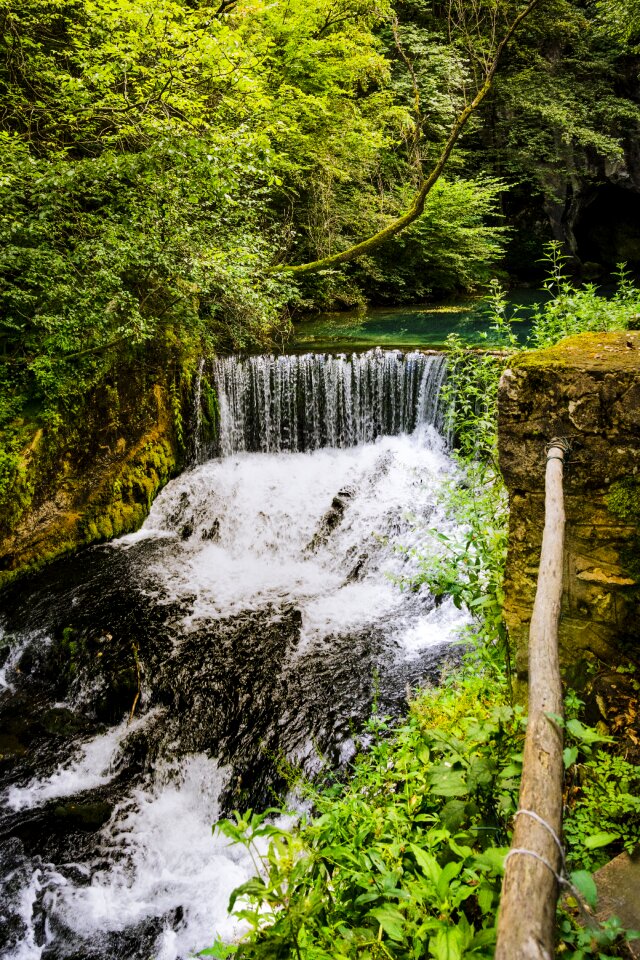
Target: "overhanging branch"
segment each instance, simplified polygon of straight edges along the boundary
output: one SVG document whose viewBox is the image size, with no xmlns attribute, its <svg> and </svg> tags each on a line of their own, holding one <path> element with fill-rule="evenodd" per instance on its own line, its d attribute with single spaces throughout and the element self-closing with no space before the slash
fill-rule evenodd
<svg viewBox="0 0 640 960">
<path fill-rule="evenodd" d="M 496 49 L 495 55 L 487 70 L 484 82 L 472 100 L 458 115 L 436 163 L 427 177 L 422 183 L 409 209 L 397 219 L 369 238 L 340 252 L 309 263 L 297 265 L 278 265 L 271 268 L 271 272 L 285 272 L 290 274 L 299 275 L 334 267 L 352 260 L 377 248 L 399 233 L 419 218 L 423 213 L 427 196 L 440 177 L 459 138 L 468 121 L 480 106 L 490 91 L 504 50 L 520 25 L 539 4 L 542 0 L 530 0 L 526 7 L 514 18 Z"/>
</svg>

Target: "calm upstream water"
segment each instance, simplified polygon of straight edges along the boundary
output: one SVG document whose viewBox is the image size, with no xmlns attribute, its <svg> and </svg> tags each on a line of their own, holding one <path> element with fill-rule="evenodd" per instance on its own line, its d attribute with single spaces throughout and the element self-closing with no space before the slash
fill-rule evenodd
<svg viewBox="0 0 640 960">
<path fill-rule="evenodd" d="M 409 350 L 420 348 L 442 348 L 449 333 L 458 333 L 469 346 L 490 346 L 495 344 L 495 336 L 491 329 L 491 321 L 486 300 L 482 298 L 450 300 L 431 304 L 376 308 L 366 308 L 350 311 L 320 314 L 299 320 L 295 325 L 294 349 L 302 351 L 367 350 L 376 346 Z M 550 296 L 544 291 L 533 289 L 518 289 L 507 293 L 507 316 L 519 318 L 513 328 L 521 342 L 525 342 L 531 330 L 530 316 L 533 307 Z"/>
<path fill-rule="evenodd" d="M 66 559 L 0 597 L 4 660 L 0 676 L 0 791 L 0 955 L 7 960 L 134 960 L 176 960 L 239 932 L 226 911 L 230 891 L 253 873 L 246 855 L 212 832 L 211 825 L 233 807 L 263 807 L 287 791 L 277 768 L 282 755 L 314 777 L 326 763 L 338 768 L 354 756 L 354 738 L 370 713 L 376 687 L 382 713 L 401 714 L 409 688 L 436 676 L 464 619 L 449 601 L 437 606 L 427 590 L 401 592 L 393 579 L 409 572 L 414 561 L 405 550 L 420 542 L 414 520 L 444 526 L 435 506 L 436 492 L 450 470 L 440 391 L 446 370 L 442 357 L 375 351 L 355 357 L 290 356 L 216 360 L 203 366 L 218 390 L 220 423 L 215 445 L 195 438 L 199 462 L 164 488 L 140 532 Z"/>
</svg>

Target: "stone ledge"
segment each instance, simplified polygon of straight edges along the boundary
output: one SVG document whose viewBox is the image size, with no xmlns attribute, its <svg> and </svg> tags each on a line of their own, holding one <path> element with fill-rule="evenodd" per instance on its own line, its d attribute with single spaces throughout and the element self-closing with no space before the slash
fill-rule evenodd
<svg viewBox="0 0 640 960">
<path fill-rule="evenodd" d="M 570 338 L 549 349 L 529 352 L 516 356 L 502 377 L 499 395 L 499 426 L 501 467 L 510 479 L 513 489 L 533 492 L 540 489 L 539 476 L 544 467 L 546 445 L 552 436 L 569 436 L 574 447 L 566 479 L 566 493 L 606 486 L 618 478 L 640 475 L 640 331 L 626 334 L 584 334 Z"/>
<path fill-rule="evenodd" d="M 618 917 L 627 930 L 640 930 L 640 850 L 631 857 L 626 853 L 621 854 L 594 874 L 598 895 L 596 918 L 602 922 L 614 916 Z M 627 948 L 631 957 L 640 958 L 640 940 L 630 941 Z"/>
</svg>

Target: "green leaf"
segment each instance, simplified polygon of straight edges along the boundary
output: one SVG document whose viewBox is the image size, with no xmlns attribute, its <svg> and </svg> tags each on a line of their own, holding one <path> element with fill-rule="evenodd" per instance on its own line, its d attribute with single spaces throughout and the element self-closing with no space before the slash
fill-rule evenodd
<svg viewBox="0 0 640 960">
<path fill-rule="evenodd" d="M 565 770 L 571 766 L 576 762 L 578 755 L 578 748 L 574 746 L 575 747 L 568 747 L 563 750 L 563 759 Z"/>
<path fill-rule="evenodd" d="M 258 877 L 254 877 L 244 883 L 233 890 L 230 896 L 228 908 L 229 913 L 233 911 L 235 904 L 240 897 L 248 896 L 261 901 L 268 890 L 262 878 Z"/>
<path fill-rule="evenodd" d="M 577 740 L 581 743 L 589 745 L 596 743 L 608 743 L 613 742 L 611 737 L 601 735 L 594 729 L 583 724 L 575 718 L 573 718 L 567 722 L 566 727 L 567 731 Z"/>
<path fill-rule="evenodd" d="M 432 791 L 435 795 L 456 797 L 467 796 L 469 792 L 464 774 L 460 771 L 451 770 L 444 773 L 440 771 L 431 778 L 432 786 Z"/>
<path fill-rule="evenodd" d="M 504 872 L 504 860 L 508 851 L 507 847 L 488 847 L 484 851 L 476 856 L 475 861 L 477 865 L 493 873 L 500 875 Z"/>
<path fill-rule="evenodd" d="M 584 846 L 588 849 L 595 849 L 606 846 L 619 838 L 619 833 L 606 832 L 602 831 L 591 835 L 584 840 Z"/>
<path fill-rule="evenodd" d="M 488 883 L 482 883 L 477 890 L 477 899 L 480 910 L 483 915 L 487 915 L 491 909 L 495 896 L 493 888 Z"/>
<path fill-rule="evenodd" d="M 404 928 L 406 924 L 406 918 L 396 909 L 388 904 L 384 906 L 370 911 L 369 915 L 375 918 L 383 929 L 392 940 L 401 941 L 404 939 Z"/>
<path fill-rule="evenodd" d="M 451 861 L 443 867 L 437 883 L 437 895 L 443 900 L 447 899 L 447 895 L 452 878 L 453 879 L 459 875 L 463 865 L 462 861 Z"/>
<path fill-rule="evenodd" d="M 441 817 L 442 821 L 448 830 L 458 830 L 465 820 L 467 815 L 467 803 L 463 800 L 449 800 L 442 809 Z"/>
<path fill-rule="evenodd" d="M 432 956 L 437 960 L 462 960 L 463 952 L 463 943 L 466 938 L 461 930 L 456 926 L 441 928 L 435 936 L 429 940 L 429 950 Z"/>
<path fill-rule="evenodd" d="M 425 875 L 436 885 L 441 875 L 441 869 L 434 856 L 428 853 L 415 844 L 411 843 L 410 848 L 419 866 Z"/>
<path fill-rule="evenodd" d="M 587 871 L 581 870 L 570 873 L 570 881 L 577 891 L 591 908 L 595 910 L 597 903 L 597 888 L 592 874 Z"/>
<path fill-rule="evenodd" d="M 492 946 L 495 944 L 497 936 L 497 931 L 496 927 L 490 927 L 479 931 L 475 935 L 467 948 L 472 952 L 477 949 L 487 946 Z"/>
</svg>

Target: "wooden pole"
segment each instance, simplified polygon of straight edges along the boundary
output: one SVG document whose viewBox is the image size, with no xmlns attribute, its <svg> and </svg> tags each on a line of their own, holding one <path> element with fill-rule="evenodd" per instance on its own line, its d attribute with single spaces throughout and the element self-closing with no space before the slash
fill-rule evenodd
<svg viewBox="0 0 640 960">
<path fill-rule="evenodd" d="M 551 715 L 561 716 L 563 707 L 558 650 L 558 628 L 563 586 L 563 558 L 565 518 L 563 496 L 563 460 L 568 447 L 566 441 L 555 438 L 548 447 L 545 481 L 545 521 L 536 594 L 529 634 L 529 703 L 519 807 L 516 817 L 511 850 L 506 859 L 499 916 L 495 960 L 553 960 L 556 906 L 559 891 L 557 879 L 562 863 L 560 840 L 562 823 L 563 749 L 563 730 Z"/>
</svg>

